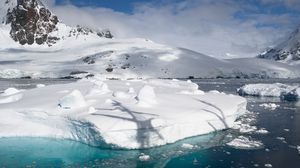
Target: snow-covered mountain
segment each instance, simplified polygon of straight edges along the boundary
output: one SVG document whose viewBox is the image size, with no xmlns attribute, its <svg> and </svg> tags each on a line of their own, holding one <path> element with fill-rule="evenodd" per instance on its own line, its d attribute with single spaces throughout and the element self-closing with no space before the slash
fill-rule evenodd
<svg viewBox="0 0 300 168">
<path fill-rule="evenodd" d="M 292 64 L 300 64 L 300 27 L 299 27 L 283 42 L 277 46 L 266 51 L 258 56 L 260 58 L 270 59 L 275 60 L 281 62 Z"/>
<path fill-rule="evenodd" d="M 10 78 L 31 77 L 35 78 L 78 77 L 91 76 L 95 74 L 101 74 L 111 77 L 140 78 L 152 77 L 155 78 L 207 78 L 228 77 L 265 78 L 269 77 L 274 78 L 293 78 L 300 77 L 300 70 L 299 66 L 294 66 L 269 60 L 264 60 L 256 58 L 225 60 L 221 60 L 214 58 L 186 49 L 172 47 L 155 43 L 147 39 L 114 39 L 109 31 L 94 31 L 88 28 L 84 28 L 79 26 L 74 28 L 61 23 L 57 17 L 47 9 L 43 5 L 39 0 L 5 0 L 0 2 L 0 18 L 2 18 L 2 23 L 0 26 L 0 78 Z"/>
</svg>

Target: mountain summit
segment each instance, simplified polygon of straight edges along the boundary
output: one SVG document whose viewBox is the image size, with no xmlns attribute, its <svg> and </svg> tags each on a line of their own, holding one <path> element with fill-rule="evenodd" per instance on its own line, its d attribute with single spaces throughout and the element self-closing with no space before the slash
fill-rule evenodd
<svg viewBox="0 0 300 168">
<path fill-rule="evenodd" d="M 69 33 L 64 36 L 57 36 L 58 32 L 62 26 L 57 16 L 53 14 L 50 10 L 45 7 L 41 1 L 37 0 L 4 0 L 1 5 L 1 9 L 0 7 L 2 19 L 2 24 L 10 25 L 10 35 L 13 40 L 23 45 L 27 44 L 31 45 L 35 43 L 39 45 L 48 44 L 46 45 L 51 46 L 61 39 L 66 37 L 82 35 L 96 34 L 100 37 L 112 38 L 112 34 L 108 31 L 102 32 L 97 32 L 90 29 L 78 26 L 69 30 Z"/>
<path fill-rule="evenodd" d="M 274 48 L 272 48 L 267 51 L 263 53 L 258 56 L 260 58 L 271 59 L 282 62 L 289 63 L 293 63 L 296 61 L 300 61 L 300 28 L 299 26 L 289 37 L 289 38 Z"/>
</svg>

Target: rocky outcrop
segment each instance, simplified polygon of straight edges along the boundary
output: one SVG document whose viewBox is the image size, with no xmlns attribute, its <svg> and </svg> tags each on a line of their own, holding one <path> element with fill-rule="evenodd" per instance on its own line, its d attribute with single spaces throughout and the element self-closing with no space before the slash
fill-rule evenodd
<svg viewBox="0 0 300 168">
<path fill-rule="evenodd" d="M 68 36 L 70 37 L 75 36 L 85 35 L 96 34 L 100 37 L 109 38 L 113 38 L 113 36 L 109 30 L 97 31 L 95 31 L 89 28 L 85 27 L 83 27 L 78 25 L 70 31 Z"/>
<path fill-rule="evenodd" d="M 292 62 L 296 61 L 300 61 L 300 28 L 299 28 L 291 34 L 288 39 L 279 45 L 275 47 L 268 50 L 262 54 L 259 55 L 258 58 L 270 59 L 278 61 L 291 63 Z"/>
<path fill-rule="evenodd" d="M 56 43 L 60 40 L 63 40 L 69 37 L 87 36 L 92 35 L 96 35 L 102 38 L 113 38 L 113 36 L 109 30 L 101 31 L 96 31 L 86 27 L 78 26 L 73 28 L 60 23 L 58 17 L 54 15 L 51 11 L 44 6 L 40 0 L 5 0 L 4 2 L 0 2 L 0 10 L 0 14 L 5 16 L 1 20 L 2 24 L 6 24 L 11 26 L 10 35 L 13 40 L 23 45 L 30 45 L 34 44 L 51 46 Z M 58 24 L 65 25 L 61 27 L 66 27 L 70 32 L 61 31 Z M 51 33 L 53 32 L 60 32 L 58 33 Z"/>
<path fill-rule="evenodd" d="M 6 24 L 11 24 L 11 29 L 10 34 L 13 39 L 23 45 L 28 44 L 30 45 L 36 43 L 40 45 L 46 43 L 49 45 L 54 44 L 60 38 L 55 37 L 51 37 L 49 34 L 55 30 L 57 25 L 59 21 L 57 16 L 53 15 L 49 10 L 42 6 L 38 0 L 17 0 L 17 6 L 12 9 L 8 11 L 7 16 Z"/>
</svg>

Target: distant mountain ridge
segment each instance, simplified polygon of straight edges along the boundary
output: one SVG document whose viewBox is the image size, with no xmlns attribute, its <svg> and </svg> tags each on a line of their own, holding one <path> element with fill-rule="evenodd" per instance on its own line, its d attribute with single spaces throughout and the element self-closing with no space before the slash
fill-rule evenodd
<svg viewBox="0 0 300 168">
<path fill-rule="evenodd" d="M 270 59 L 286 63 L 290 63 L 292 64 L 296 62 L 300 63 L 300 27 L 298 27 L 289 37 L 288 39 L 281 43 L 277 46 L 268 50 L 265 52 L 259 55 L 258 58 Z"/>
<path fill-rule="evenodd" d="M 62 36 L 58 36 L 56 32 L 60 31 L 60 27 L 59 24 L 61 24 L 57 16 L 53 14 L 50 10 L 45 7 L 41 1 L 37 0 L 4 0 L 1 5 L 1 9 L 2 24 L 9 25 L 11 26 L 10 33 L 11 38 L 22 45 L 28 44 L 29 45 L 36 44 L 41 45 L 45 44 L 51 46 L 63 38 L 74 36 L 82 35 L 87 36 L 90 34 L 95 34 L 100 37 L 111 38 L 113 37 L 110 31 L 95 31 L 91 29 L 78 26 L 69 30 L 69 33 Z"/>
</svg>

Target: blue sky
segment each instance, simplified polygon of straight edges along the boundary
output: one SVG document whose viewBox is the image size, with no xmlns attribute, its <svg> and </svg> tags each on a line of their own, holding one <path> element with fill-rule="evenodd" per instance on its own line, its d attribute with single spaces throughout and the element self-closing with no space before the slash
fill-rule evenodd
<svg viewBox="0 0 300 168">
<path fill-rule="evenodd" d="M 222 58 L 233 57 L 242 57 L 255 56 L 269 47 L 279 44 L 285 38 L 300 24 L 300 0 L 45 0 L 64 23 L 72 25 L 78 24 L 97 29 L 110 29 L 116 38 L 147 38 L 156 42 L 166 44 L 177 47 L 183 47 L 197 51 L 208 55 Z"/>
<path fill-rule="evenodd" d="M 77 6 L 81 7 L 86 6 L 97 7 L 101 7 L 110 8 L 120 12 L 131 13 L 134 8 L 134 4 L 138 3 L 142 3 L 149 2 L 149 0 L 69 0 L 69 3 L 71 3 Z M 56 0 L 56 4 L 59 5 L 65 4 L 67 2 L 64 0 Z"/>
</svg>

